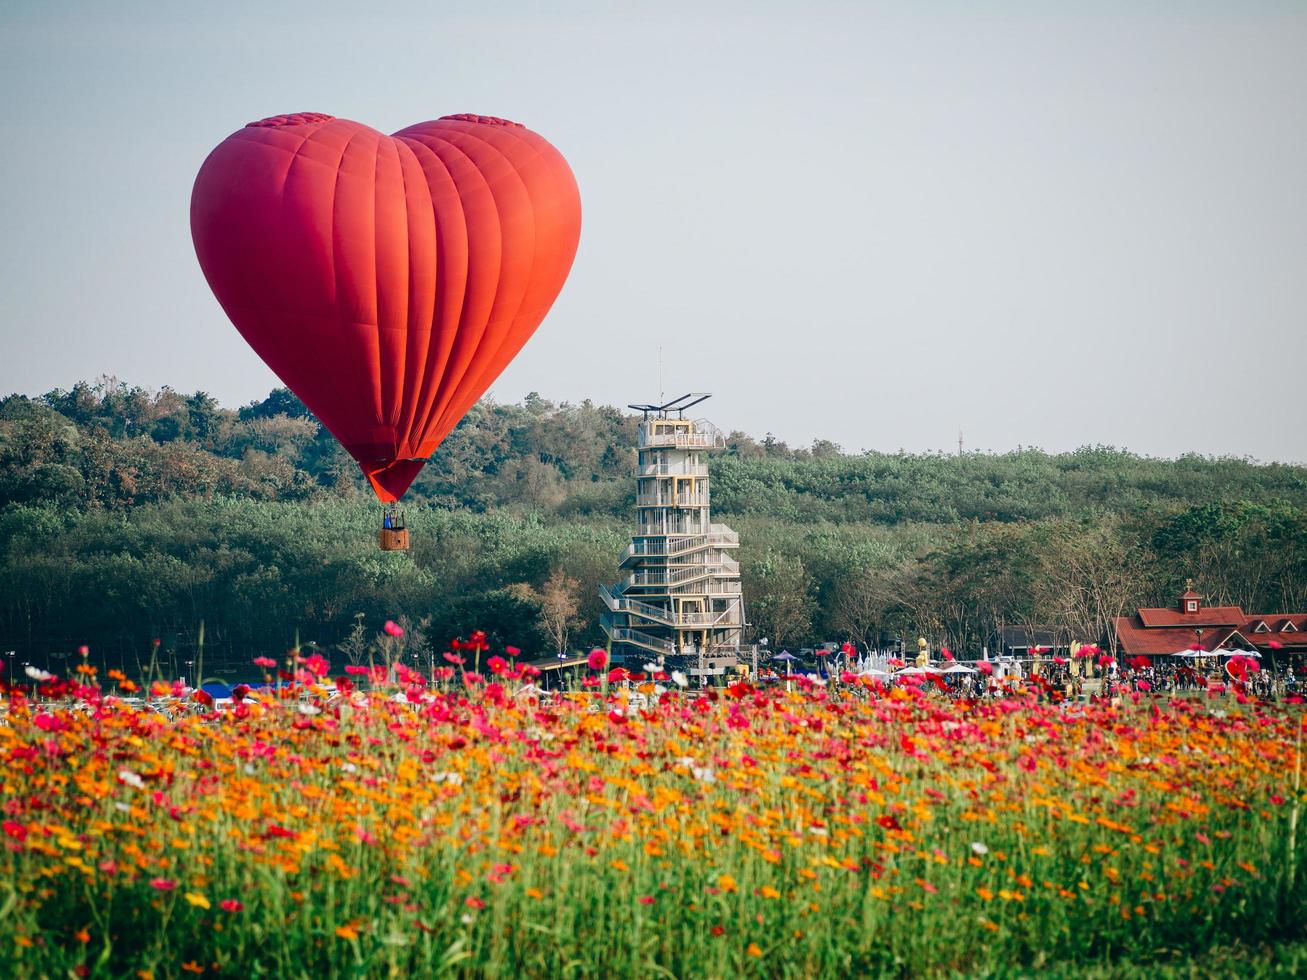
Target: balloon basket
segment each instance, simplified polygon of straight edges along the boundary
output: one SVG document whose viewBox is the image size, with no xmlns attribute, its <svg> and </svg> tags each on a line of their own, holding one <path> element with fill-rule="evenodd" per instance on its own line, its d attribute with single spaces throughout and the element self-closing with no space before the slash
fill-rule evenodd
<svg viewBox="0 0 1307 980">
<path fill-rule="evenodd" d="M 406 528 L 394 529 L 388 529 L 382 528 L 379 533 L 379 543 L 382 551 L 406 551 L 410 549 L 408 532 Z"/>
</svg>

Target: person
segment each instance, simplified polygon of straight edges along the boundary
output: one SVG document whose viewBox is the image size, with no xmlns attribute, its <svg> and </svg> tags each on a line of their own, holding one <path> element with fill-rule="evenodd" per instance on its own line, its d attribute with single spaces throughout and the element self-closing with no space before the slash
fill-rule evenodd
<svg viewBox="0 0 1307 980">
<path fill-rule="evenodd" d="M 390 512 L 388 510 L 384 512 L 383 519 L 383 529 L 388 530 L 392 529 L 392 521 Z"/>
</svg>

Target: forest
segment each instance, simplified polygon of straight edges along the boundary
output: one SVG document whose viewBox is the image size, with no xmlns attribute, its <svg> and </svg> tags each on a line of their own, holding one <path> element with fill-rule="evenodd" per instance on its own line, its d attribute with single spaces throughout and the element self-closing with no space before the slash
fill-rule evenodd
<svg viewBox="0 0 1307 980">
<path fill-rule="evenodd" d="M 383 554 L 374 546 L 379 509 L 355 464 L 285 388 L 234 410 L 202 392 L 153 391 L 102 378 L 35 397 L 0 398 L 0 651 L 14 664 L 52 665 L 87 644 L 94 661 L 134 672 L 151 659 L 180 675 L 196 660 L 203 622 L 205 673 L 230 670 L 295 644 L 358 655 L 389 618 L 405 624 L 405 653 L 422 659 L 473 629 L 540 655 L 600 643 L 598 585 L 616 579 L 616 562 L 633 522 L 635 417 L 617 408 L 528 397 L 520 404 L 478 403 L 433 457 L 405 500 L 413 551 Z M 1002 454 L 845 453 L 827 440 L 803 448 L 734 431 L 711 465 L 713 517 L 738 529 L 747 614 L 754 638 L 767 636 L 773 649 L 844 639 L 875 646 L 917 634 L 975 655 L 1006 626 L 1048 626 L 1066 637 L 1112 644 L 1111 620 L 1141 604 L 1170 604 L 1189 578 L 1209 599 L 1263 613 L 1307 609 L 1307 468 L 1233 458 L 1155 459 L 1099 445 L 1057 455 L 1030 448 Z"/>
</svg>

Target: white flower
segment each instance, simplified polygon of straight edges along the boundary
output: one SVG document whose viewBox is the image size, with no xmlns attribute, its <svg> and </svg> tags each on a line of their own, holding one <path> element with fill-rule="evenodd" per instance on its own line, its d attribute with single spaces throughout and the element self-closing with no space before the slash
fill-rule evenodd
<svg viewBox="0 0 1307 980">
<path fill-rule="evenodd" d="M 121 812 L 128 813 L 132 810 L 129 804 L 119 801 L 114 803 L 114 807 Z"/>
<path fill-rule="evenodd" d="M 644 672 L 652 674 L 657 672 L 661 669 L 658 664 L 650 662 L 643 664 Z"/>
<path fill-rule="evenodd" d="M 711 783 L 715 782 L 715 774 L 713 769 L 709 767 L 691 766 L 691 770 L 695 778 L 700 781 L 706 783 Z"/>
<path fill-rule="evenodd" d="M 446 783 L 452 786 L 457 786 L 461 785 L 463 778 L 460 773 L 452 771 L 444 771 L 433 774 L 432 781 L 437 784 Z"/>
<path fill-rule="evenodd" d="M 460 921 L 465 925 L 471 925 L 475 920 L 474 916 L 470 913 L 464 913 L 461 917 Z"/>
<path fill-rule="evenodd" d="M 39 682 L 45 682 L 53 679 L 55 675 L 31 665 L 27 665 L 25 669 L 27 676 Z"/>
<path fill-rule="evenodd" d="M 980 857 L 989 853 L 989 848 L 982 842 L 972 842 L 970 846 L 972 851 Z"/>
<path fill-rule="evenodd" d="M 689 681 L 687 675 L 680 671 L 672 671 L 671 678 L 676 685 L 682 688 L 688 687 Z"/>
<path fill-rule="evenodd" d="M 127 769 L 123 769 L 118 772 L 118 778 L 123 783 L 137 789 L 142 789 L 144 786 L 144 781 L 139 775 Z"/>
<path fill-rule="evenodd" d="M 311 704 L 305 703 L 299 705 L 299 712 L 304 715 L 312 716 L 320 713 L 320 708 Z"/>
<path fill-rule="evenodd" d="M 342 767 L 343 771 L 347 773 L 353 773 L 357 771 L 357 766 L 350 762 L 345 762 Z"/>
</svg>

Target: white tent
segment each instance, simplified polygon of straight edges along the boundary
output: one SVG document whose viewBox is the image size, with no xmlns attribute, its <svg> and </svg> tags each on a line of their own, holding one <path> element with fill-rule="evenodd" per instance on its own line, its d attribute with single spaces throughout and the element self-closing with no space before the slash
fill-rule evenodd
<svg viewBox="0 0 1307 980">
<path fill-rule="evenodd" d="M 975 669 L 967 667 L 960 663 L 954 663 L 942 672 L 946 674 L 973 674 L 978 672 Z"/>
</svg>

